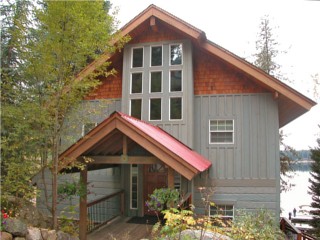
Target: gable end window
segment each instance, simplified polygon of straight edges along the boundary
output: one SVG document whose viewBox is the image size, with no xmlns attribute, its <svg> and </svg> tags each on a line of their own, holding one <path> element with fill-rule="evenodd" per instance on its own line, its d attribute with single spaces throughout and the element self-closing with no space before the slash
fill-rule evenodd
<svg viewBox="0 0 320 240">
<path fill-rule="evenodd" d="M 139 67 L 143 67 L 143 48 L 133 48 L 132 51 L 132 67 L 134 68 Z"/>
<path fill-rule="evenodd" d="M 233 144 L 234 142 L 234 120 L 210 120 L 209 123 L 209 143 L 212 144 Z"/>
</svg>

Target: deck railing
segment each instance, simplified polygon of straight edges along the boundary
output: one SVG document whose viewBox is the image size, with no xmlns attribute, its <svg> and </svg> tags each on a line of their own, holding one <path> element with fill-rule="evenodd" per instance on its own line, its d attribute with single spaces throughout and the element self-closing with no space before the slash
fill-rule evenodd
<svg viewBox="0 0 320 240">
<path fill-rule="evenodd" d="M 88 217 L 87 232 L 89 233 L 107 223 L 113 219 L 118 216 L 123 215 L 124 209 L 124 190 L 121 190 L 114 193 L 98 199 L 88 203 L 87 206 L 87 211 Z"/>
</svg>

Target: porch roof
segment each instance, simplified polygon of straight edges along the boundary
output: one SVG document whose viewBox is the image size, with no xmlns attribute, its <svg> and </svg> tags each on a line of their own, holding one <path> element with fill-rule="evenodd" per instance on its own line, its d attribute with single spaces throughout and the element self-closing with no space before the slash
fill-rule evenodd
<svg viewBox="0 0 320 240">
<path fill-rule="evenodd" d="M 128 138 L 133 142 L 142 147 L 162 162 L 190 180 L 199 173 L 208 169 L 213 164 L 204 157 L 188 147 L 184 144 L 160 128 L 120 112 L 115 112 L 93 129 L 85 136 L 70 147 L 59 156 L 59 169 L 60 171 L 72 163 L 77 159 L 84 157 L 92 157 L 92 159 L 101 159 L 104 157 L 111 157 L 98 155 L 99 157 L 94 156 L 97 151 L 97 147 L 108 146 L 107 141 L 111 142 L 116 145 L 115 141 L 119 142 L 117 149 L 122 148 L 126 148 L 119 137 L 119 134 Z M 125 151 L 116 151 L 115 155 L 119 157 L 119 154 L 126 155 Z M 107 151 L 98 151 L 106 155 L 111 153 Z M 123 164 L 123 161 L 119 161 L 119 164 Z M 105 163 L 102 161 L 98 163 Z M 115 164 L 114 160 L 112 163 Z"/>
</svg>

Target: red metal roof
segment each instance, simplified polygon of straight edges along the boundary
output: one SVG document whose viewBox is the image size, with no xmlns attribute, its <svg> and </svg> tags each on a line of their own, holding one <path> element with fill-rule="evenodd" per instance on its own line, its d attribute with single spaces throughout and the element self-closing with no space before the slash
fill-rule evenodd
<svg viewBox="0 0 320 240">
<path fill-rule="evenodd" d="M 172 152 L 188 163 L 199 171 L 202 172 L 208 169 L 212 164 L 210 161 L 195 151 L 194 151 L 178 140 L 160 128 L 143 121 L 137 119 L 125 114 L 120 112 L 116 112 L 115 114 L 120 114 L 121 118 L 125 120 L 132 125 L 140 130 Z"/>
</svg>

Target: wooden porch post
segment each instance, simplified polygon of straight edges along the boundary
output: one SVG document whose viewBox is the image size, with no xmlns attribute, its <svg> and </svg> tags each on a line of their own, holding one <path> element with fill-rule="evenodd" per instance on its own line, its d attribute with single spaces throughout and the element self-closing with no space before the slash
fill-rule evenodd
<svg viewBox="0 0 320 240">
<path fill-rule="evenodd" d="M 168 167 L 168 188 L 174 189 L 174 169 L 170 167 Z"/>
<path fill-rule="evenodd" d="M 80 179 L 82 184 L 84 184 L 84 192 L 85 192 L 84 196 L 81 196 L 80 199 L 80 210 L 79 229 L 79 236 L 80 240 L 86 240 L 87 238 L 87 166 L 85 166 L 85 167 L 80 173 Z"/>
</svg>

